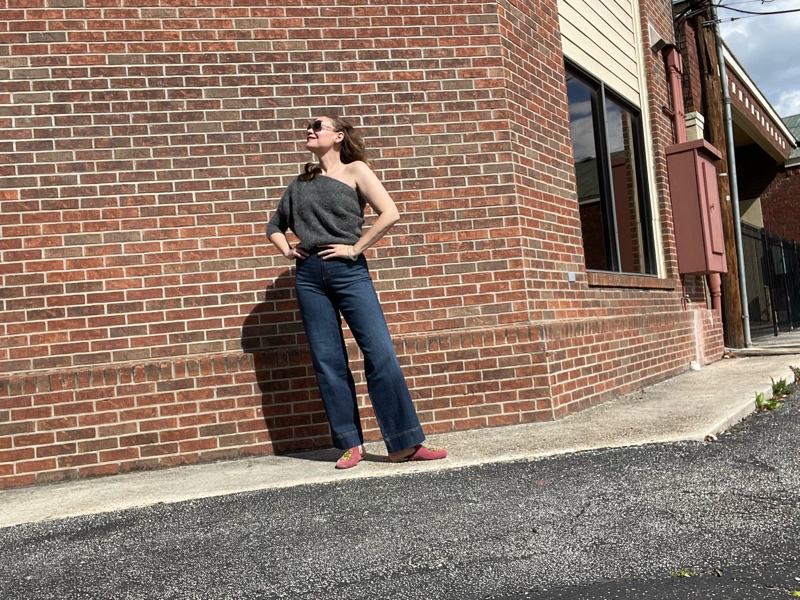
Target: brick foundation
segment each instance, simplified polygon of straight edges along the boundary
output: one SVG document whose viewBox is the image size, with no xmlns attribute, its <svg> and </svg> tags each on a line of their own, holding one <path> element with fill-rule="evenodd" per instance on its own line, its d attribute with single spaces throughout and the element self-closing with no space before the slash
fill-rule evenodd
<svg viewBox="0 0 800 600">
<path fill-rule="evenodd" d="M 329 446 L 331 440 L 306 349 L 298 346 L 246 354 L 233 354 L 44 374 L 22 375 L 0 380 L 0 488 Z M 461 430 L 551 420 L 684 371 L 695 353 L 692 312 L 667 315 L 559 323 L 402 338 L 396 344 L 421 419 L 429 433 Z M 381 439 L 361 380 L 357 377 L 366 437 L 371 441 Z M 357 350 L 351 342 L 351 359 L 358 360 Z"/>
</svg>

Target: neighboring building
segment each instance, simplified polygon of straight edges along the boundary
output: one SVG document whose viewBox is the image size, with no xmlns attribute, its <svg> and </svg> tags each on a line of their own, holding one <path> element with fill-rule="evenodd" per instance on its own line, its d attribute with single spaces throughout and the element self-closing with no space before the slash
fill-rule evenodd
<svg viewBox="0 0 800 600">
<path fill-rule="evenodd" d="M 8 29 L 0 34 L 0 68 L 3 74 L 0 305 L 0 488 L 323 446 L 330 442 L 292 293 L 292 268 L 266 243 L 265 223 L 282 191 L 307 159 L 302 129 L 310 117 L 332 110 L 360 125 L 373 152 L 373 161 L 404 217 L 368 258 L 418 410 L 429 433 L 553 420 L 722 357 L 721 315 L 708 306 L 705 273 L 680 274 L 666 151 L 677 143 L 662 47 L 673 42 L 671 5 L 667 0 L 414 2 L 404 0 L 305 2 L 272 0 L 263 7 L 236 0 L 220 5 L 166 6 L 110 0 L 101 7 L 79 0 L 27 0 L 25 7 L 0 10 Z M 367 408 L 365 428 L 371 440 L 380 436 Z M 365 385 L 355 374 L 366 406 Z"/>
<path fill-rule="evenodd" d="M 753 336 L 779 335 L 781 331 L 790 331 L 800 326 L 800 217 L 797 212 L 800 201 L 800 151 L 796 146 L 796 141 L 800 135 L 800 117 L 793 115 L 774 128 L 788 130 L 795 141 L 794 149 L 787 155 L 782 153 L 776 158 L 759 145 L 740 133 L 737 137 L 736 157 L 741 176 L 739 190 L 743 209 L 742 213 L 743 227 L 744 259 L 747 273 L 748 317 Z"/>
<path fill-rule="evenodd" d="M 800 240 L 800 218 L 793 206 L 800 190 L 797 169 L 790 166 L 793 155 L 797 153 L 797 139 L 795 133 L 778 115 L 726 45 L 725 53 L 733 118 L 739 197 L 742 208 L 742 221 L 785 237 Z"/>
<path fill-rule="evenodd" d="M 784 123 L 791 132 L 796 140 L 800 140 L 800 114 L 798 114 L 783 118 Z M 785 167 L 789 168 L 794 168 L 800 165 L 800 147 L 796 146 L 791 153 Z"/>
<path fill-rule="evenodd" d="M 758 190 L 758 197 L 761 202 L 764 219 L 763 227 L 772 233 L 800 242 L 800 149 L 796 145 L 785 161 L 766 167 L 766 172 L 772 175 L 772 179 L 764 183 L 764 187 Z M 795 140 L 800 139 L 800 115 L 795 115 L 782 119 Z"/>
</svg>

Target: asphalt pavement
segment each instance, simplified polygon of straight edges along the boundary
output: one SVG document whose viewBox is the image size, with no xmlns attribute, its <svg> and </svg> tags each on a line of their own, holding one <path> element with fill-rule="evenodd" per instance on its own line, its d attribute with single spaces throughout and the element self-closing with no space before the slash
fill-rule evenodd
<svg viewBox="0 0 800 600">
<path fill-rule="evenodd" d="M 480 598 L 557 600 L 563 598 L 600 599 L 785 598 L 800 590 L 800 402 L 793 396 L 777 411 L 754 414 L 756 393 L 770 395 L 773 381 L 795 379 L 791 367 L 800 365 L 800 348 L 797 354 L 775 353 L 726 359 L 555 422 L 432 436 L 430 442 L 450 449 L 448 460 L 426 464 L 389 465 L 379 444 L 369 445 L 370 460 L 344 473 L 333 469 L 336 453 L 324 452 L 212 464 L 0 492 L 0 597 L 9 599 L 150 598 L 379 599 L 471 600 Z"/>
</svg>

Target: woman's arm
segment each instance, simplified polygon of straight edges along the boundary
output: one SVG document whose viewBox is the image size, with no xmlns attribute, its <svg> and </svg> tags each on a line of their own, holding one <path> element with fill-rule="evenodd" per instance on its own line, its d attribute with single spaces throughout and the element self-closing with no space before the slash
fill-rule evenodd
<svg viewBox="0 0 800 600">
<path fill-rule="evenodd" d="M 382 238 L 400 219 L 400 214 L 394 202 L 381 182 L 372 170 L 364 163 L 359 161 L 353 164 L 357 189 L 369 204 L 378 217 L 360 239 L 353 247 L 354 254 L 360 254 Z"/>
<path fill-rule="evenodd" d="M 284 233 L 280 232 L 273 232 L 268 237 L 269 241 L 275 246 L 284 257 L 288 259 L 298 258 L 307 258 L 308 256 L 306 252 L 292 247 Z"/>
<path fill-rule="evenodd" d="M 285 234 L 289 226 L 289 211 L 286 206 L 290 204 L 291 185 L 284 193 L 274 213 L 267 223 L 267 235 L 268 239 L 279 251 L 286 259 L 301 258 L 307 258 L 308 254 L 304 250 L 292 248 Z"/>
<path fill-rule="evenodd" d="M 351 257 L 350 246 L 335 244 L 319 254 L 324 258 L 340 257 L 345 258 L 351 258 L 357 256 L 377 242 L 400 220 L 400 214 L 395 204 L 381 182 L 372 170 L 364 162 L 359 161 L 348 164 L 348 179 L 354 183 L 357 190 L 364 198 L 378 216 L 371 226 L 352 247 L 352 257 Z"/>
</svg>

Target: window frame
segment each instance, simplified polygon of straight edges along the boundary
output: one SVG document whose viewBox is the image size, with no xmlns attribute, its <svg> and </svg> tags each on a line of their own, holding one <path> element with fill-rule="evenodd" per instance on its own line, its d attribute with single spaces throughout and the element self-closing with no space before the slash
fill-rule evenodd
<svg viewBox="0 0 800 600">
<path fill-rule="evenodd" d="M 571 76 L 586 86 L 590 93 L 598 179 L 606 255 L 608 264 L 606 269 L 586 269 L 590 272 L 609 273 L 643 276 L 658 276 L 654 227 L 650 198 L 650 191 L 645 153 L 644 125 L 641 110 L 626 100 L 603 82 L 570 60 L 565 59 L 565 83 L 567 76 Z M 644 272 L 622 271 L 615 199 L 613 190 L 612 165 L 607 134 L 606 120 L 607 114 L 607 98 L 630 115 L 633 134 L 631 138 L 633 153 L 632 163 L 635 173 L 637 201 L 643 258 Z"/>
</svg>

